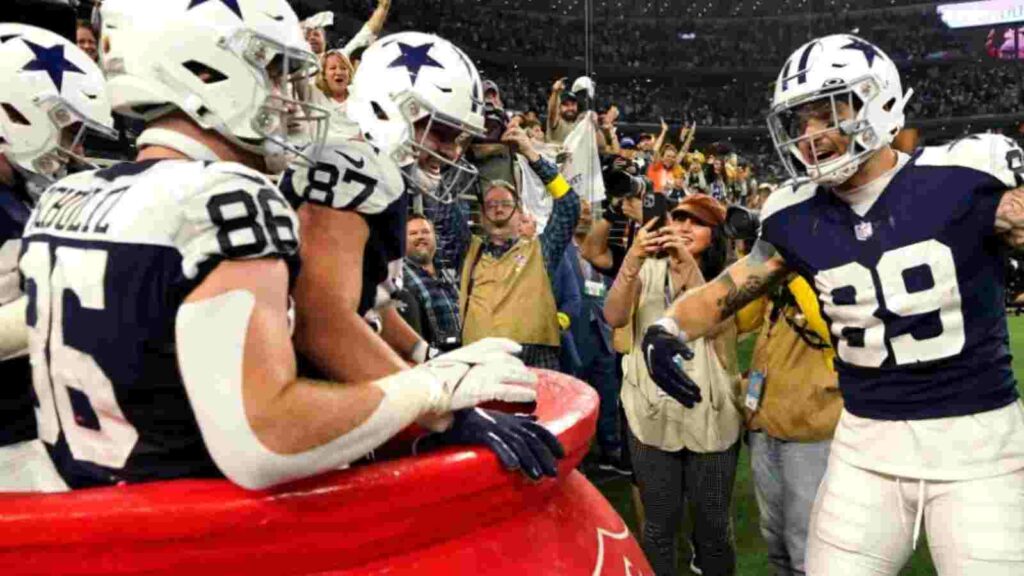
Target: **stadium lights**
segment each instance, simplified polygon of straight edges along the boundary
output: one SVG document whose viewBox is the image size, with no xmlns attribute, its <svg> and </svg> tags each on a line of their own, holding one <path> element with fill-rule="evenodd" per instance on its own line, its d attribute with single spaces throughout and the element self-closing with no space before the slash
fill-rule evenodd
<svg viewBox="0 0 1024 576">
<path fill-rule="evenodd" d="M 950 28 L 962 28 L 988 26 L 1024 21 L 1024 0 L 987 0 L 983 1 L 938 5 L 937 11 L 943 22 Z"/>
</svg>

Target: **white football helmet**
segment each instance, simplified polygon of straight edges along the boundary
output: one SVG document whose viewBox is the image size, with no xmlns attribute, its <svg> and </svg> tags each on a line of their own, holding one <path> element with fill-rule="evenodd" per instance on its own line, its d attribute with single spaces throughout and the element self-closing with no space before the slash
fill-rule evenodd
<svg viewBox="0 0 1024 576">
<path fill-rule="evenodd" d="M 150 121 L 179 109 L 202 128 L 215 130 L 238 146 L 269 159 L 281 156 L 284 151 L 304 157 L 314 156 L 326 136 L 328 113 L 297 98 L 318 69 L 317 58 L 308 48 L 296 15 L 286 0 L 162 0 L 153 3 L 134 0 L 105 0 L 101 8 L 101 57 L 115 111 Z"/>
<path fill-rule="evenodd" d="M 785 63 L 776 82 L 768 124 L 776 149 L 791 178 L 835 186 L 847 181 L 874 152 L 891 143 L 905 122 L 904 109 L 914 90 L 903 93 L 898 69 L 889 57 L 877 47 L 858 37 L 847 34 L 836 34 L 813 40 L 798 48 Z M 803 141 L 810 142 L 813 158 L 819 158 L 813 142 L 822 132 L 805 134 L 804 117 L 798 112 L 802 106 L 818 101 L 832 110 L 829 130 L 837 129 L 851 138 L 850 145 L 844 154 L 808 163 L 797 147 Z M 855 112 L 854 119 L 840 120 L 836 102 L 846 102 Z"/>
<path fill-rule="evenodd" d="M 425 152 L 449 166 L 468 176 L 476 176 L 476 170 L 464 161 L 452 161 L 427 148 L 425 140 L 430 131 L 447 132 L 446 140 L 465 134 L 480 137 L 484 134 L 483 99 L 482 83 L 475 65 L 465 53 L 451 43 L 435 35 L 417 32 L 404 32 L 380 38 L 365 51 L 352 83 L 347 108 L 348 116 L 357 123 L 368 142 L 385 151 L 401 166 L 405 167 L 415 162 L 420 152 Z M 422 189 L 443 203 L 454 200 L 454 185 L 442 190 Z M 420 139 L 416 138 L 415 124 L 427 119 Z M 444 178 L 451 183 L 465 178 Z"/>
<path fill-rule="evenodd" d="M 98 66 L 73 43 L 50 31 L 22 24 L 0 24 L 0 106 L 0 152 L 23 170 L 52 180 L 62 176 L 69 159 L 84 160 L 72 151 L 81 141 L 88 130 L 116 140 L 110 104 L 106 95 L 104 78 Z M 64 128 L 82 125 L 74 135 L 63 135 Z"/>
</svg>

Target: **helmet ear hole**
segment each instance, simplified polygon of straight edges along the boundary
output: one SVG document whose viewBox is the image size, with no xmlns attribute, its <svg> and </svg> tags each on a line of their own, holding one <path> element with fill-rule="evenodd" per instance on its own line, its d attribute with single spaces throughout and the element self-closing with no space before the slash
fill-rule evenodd
<svg viewBox="0 0 1024 576">
<path fill-rule="evenodd" d="M 891 111 L 896 102 L 896 98 L 891 98 L 890 100 L 886 102 L 883 106 L 883 110 L 887 112 Z"/>
<path fill-rule="evenodd" d="M 389 120 L 389 117 L 382 107 L 375 101 L 371 103 L 373 111 L 375 115 L 378 120 L 386 121 Z"/>
<path fill-rule="evenodd" d="M 16 124 L 27 126 L 31 125 L 28 119 L 14 106 L 5 102 L 0 104 L 10 121 Z"/>
<path fill-rule="evenodd" d="M 195 60 L 191 60 L 181 64 L 190 72 L 206 84 L 213 84 L 227 80 L 227 76 L 221 72 L 207 65 Z"/>
</svg>

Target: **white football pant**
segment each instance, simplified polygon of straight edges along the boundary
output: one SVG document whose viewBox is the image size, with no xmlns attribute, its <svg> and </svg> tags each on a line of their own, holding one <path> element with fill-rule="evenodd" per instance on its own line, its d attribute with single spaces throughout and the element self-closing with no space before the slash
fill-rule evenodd
<svg viewBox="0 0 1024 576">
<path fill-rule="evenodd" d="M 1024 470 L 994 477 L 950 482 L 928 481 L 893 477 L 854 467 L 840 460 L 833 453 L 815 500 L 809 527 L 806 566 L 808 576 L 896 576 L 912 555 L 922 523 L 934 564 L 940 576 L 1024 576 Z"/>
</svg>

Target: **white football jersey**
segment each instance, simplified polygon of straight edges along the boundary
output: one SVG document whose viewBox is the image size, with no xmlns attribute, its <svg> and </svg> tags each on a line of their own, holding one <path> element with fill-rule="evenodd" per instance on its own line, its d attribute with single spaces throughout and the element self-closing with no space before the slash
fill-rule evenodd
<svg viewBox="0 0 1024 576">
<path fill-rule="evenodd" d="M 293 259 L 298 249 L 298 219 L 278 190 L 262 174 L 235 163 L 164 160 L 122 164 L 108 169 L 77 174 L 61 180 L 44 193 L 26 225 L 20 265 L 29 299 L 28 317 L 34 386 L 40 404 L 36 411 L 39 433 L 65 480 L 72 488 L 175 477 L 219 475 L 204 445 L 178 371 L 175 352 L 174 323 L 181 301 L 223 260 L 274 257 Z"/>
<path fill-rule="evenodd" d="M 408 206 L 405 182 L 400 169 L 393 160 L 365 141 L 350 139 L 330 141 L 321 151 L 314 166 L 294 165 L 287 170 L 281 180 L 281 190 L 296 209 L 306 202 L 339 210 L 356 212 L 365 218 L 371 233 L 364 249 L 362 279 L 362 291 L 358 312 L 362 315 L 387 305 L 394 293 L 401 289 L 402 270 L 401 261 L 404 255 L 405 228 Z"/>
</svg>

